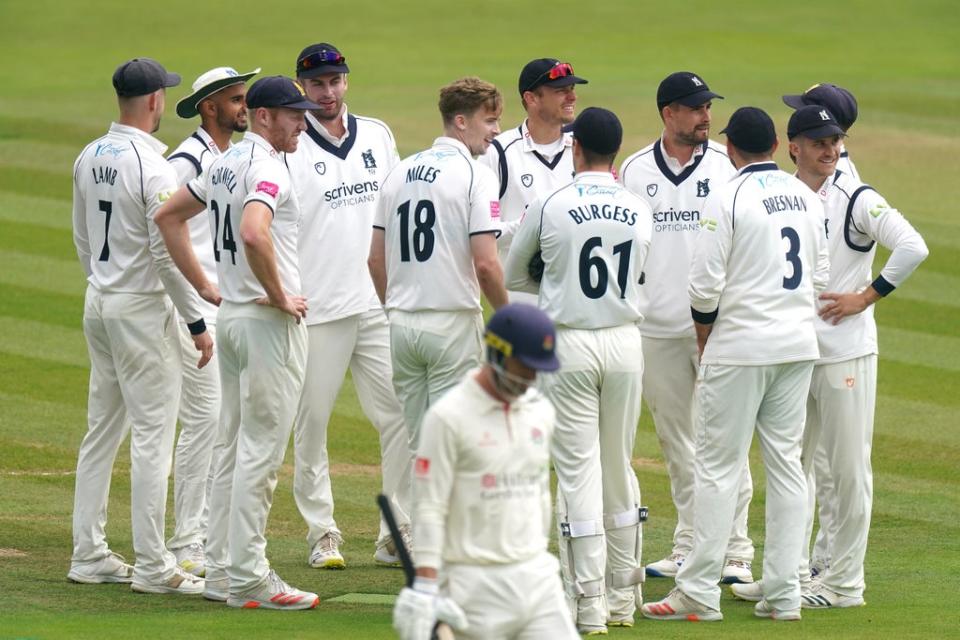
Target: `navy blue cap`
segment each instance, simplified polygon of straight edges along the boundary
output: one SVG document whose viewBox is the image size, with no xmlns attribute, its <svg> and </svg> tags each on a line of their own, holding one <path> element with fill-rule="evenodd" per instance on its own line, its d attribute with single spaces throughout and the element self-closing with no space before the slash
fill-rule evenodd
<svg viewBox="0 0 960 640">
<path fill-rule="evenodd" d="M 727 135 L 728 139 L 736 148 L 749 153 L 762 153 L 770 151 L 776 142 L 776 133 L 774 123 L 768 114 L 761 109 L 754 107 L 741 107 L 732 114 L 726 128 L 719 133 Z"/>
<path fill-rule="evenodd" d="M 531 91 L 540 86 L 561 87 L 577 84 L 585 84 L 589 82 L 585 79 L 574 75 L 573 68 L 569 63 L 564 63 L 554 58 L 540 58 L 528 62 L 521 71 L 518 82 L 518 87 L 521 97 L 525 91 Z"/>
<path fill-rule="evenodd" d="M 657 101 L 658 107 L 661 111 L 663 107 L 674 102 L 678 102 L 689 107 L 697 107 L 716 98 L 722 99 L 723 97 L 711 91 L 705 81 L 692 72 L 681 71 L 670 74 L 660 83 L 657 93 Z"/>
<path fill-rule="evenodd" d="M 249 109 L 264 107 L 268 108 L 281 107 L 302 110 L 319 110 L 320 106 L 308 100 L 301 85 L 288 77 L 277 75 L 262 78 L 253 83 L 248 90 L 246 96 L 246 104 Z"/>
<path fill-rule="evenodd" d="M 165 68 L 158 62 L 150 58 L 136 58 L 119 65 L 113 75 L 112 80 L 117 96 L 124 97 L 133 97 L 150 94 L 162 88 L 174 87 L 180 84 L 182 78 L 179 74 L 167 72 Z"/>
<path fill-rule="evenodd" d="M 794 112 L 789 120 L 787 131 L 788 138 L 792 140 L 799 135 L 815 140 L 831 137 L 837 135 L 846 136 L 845 132 L 827 108 L 816 105 L 809 105 L 801 108 Z"/>
<path fill-rule="evenodd" d="M 572 132 L 574 137 L 585 149 L 601 155 L 609 155 L 617 152 L 620 148 L 622 140 L 622 126 L 617 116 L 611 111 L 598 107 L 587 107 L 577 116 L 574 122 L 563 127 L 563 132 Z"/>
<path fill-rule="evenodd" d="M 296 76 L 302 78 L 310 78 L 331 73 L 349 73 L 349 68 L 346 63 L 346 59 L 334 45 L 327 43 L 317 43 L 304 48 L 298 56 L 296 66 Z"/>
<path fill-rule="evenodd" d="M 810 105 L 818 105 L 826 107 L 835 118 L 838 124 L 845 130 L 849 129 L 855 122 L 858 116 L 858 107 L 856 99 L 848 90 L 830 83 L 814 84 L 801 95 L 785 95 L 781 98 L 785 104 L 795 109 Z"/>
<path fill-rule="evenodd" d="M 511 303 L 500 308 L 491 318 L 486 327 L 485 340 L 486 344 L 507 356 L 515 358 L 525 366 L 538 371 L 556 371 L 561 366 L 555 352 L 556 336 L 554 324 L 546 314 L 535 306 L 522 303 Z"/>
</svg>

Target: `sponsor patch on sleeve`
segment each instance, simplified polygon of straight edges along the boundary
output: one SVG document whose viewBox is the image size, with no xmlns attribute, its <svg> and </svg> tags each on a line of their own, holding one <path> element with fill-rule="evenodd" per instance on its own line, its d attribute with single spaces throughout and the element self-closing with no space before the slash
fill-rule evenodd
<svg viewBox="0 0 960 640">
<path fill-rule="evenodd" d="M 266 181 L 262 181 L 256 184 L 255 192 L 261 193 L 265 193 L 271 197 L 275 198 L 279 192 L 279 186 L 274 183 Z"/>
<path fill-rule="evenodd" d="M 428 475 L 430 466 L 430 460 L 427 458 L 417 457 L 415 464 L 415 474 L 419 477 L 424 477 Z"/>
<path fill-rule="evenodd" d="M 174 192 L 168 191 L 160 191 L 157 196 L 158 202 L 162 203 L 168 201 Z"/>
<path fill-rule="evenodd" d="M 491 218 L 500 218 L 500 205 L 499 201 L 490 201 L 490 212 Z"/>
</svg>

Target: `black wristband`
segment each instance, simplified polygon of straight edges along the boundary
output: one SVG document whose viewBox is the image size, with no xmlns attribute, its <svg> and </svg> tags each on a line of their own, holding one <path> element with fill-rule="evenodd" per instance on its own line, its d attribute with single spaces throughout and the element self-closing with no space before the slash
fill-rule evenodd
<svg viewBox="0 0 960 640">
<path fill-rule="evenodd" d="M 701 312 L 692 307 L 691 308 L 691 314 L 694 322 L 705 325 L 714 323 L 718 315 L 718 309 L 708 313 Z"/>
<path fill-rule="evenodd" d="M 881 297 L 885 297 L 895 289 L 895 286 L 891 284 L 880 274 L 873 282 L 871 285 Z"/>
<path fill-rule="evenodd" d="M 206 327 L 205 320 L 202 318 L 192 323 L 188 323 L 187 326 L 189 331 L 192 336 L 200 335 L 206 331 Z"/>
</svg>

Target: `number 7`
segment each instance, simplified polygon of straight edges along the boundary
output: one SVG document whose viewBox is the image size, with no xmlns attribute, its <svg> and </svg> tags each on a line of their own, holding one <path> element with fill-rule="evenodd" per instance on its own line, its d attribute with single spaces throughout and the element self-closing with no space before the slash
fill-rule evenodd
<svg viewBox="0 0 960 640">
<path fill-rule="evenodd" d="M 112 214 L 112 202 L 103 200 L 99 200 L 99 210 L 105 214 L 105 222 L 104 243 L 99 257 L 99 261 L 109 261 L 110 251 L 108 239 L 109 228 Z"/>
</svg>

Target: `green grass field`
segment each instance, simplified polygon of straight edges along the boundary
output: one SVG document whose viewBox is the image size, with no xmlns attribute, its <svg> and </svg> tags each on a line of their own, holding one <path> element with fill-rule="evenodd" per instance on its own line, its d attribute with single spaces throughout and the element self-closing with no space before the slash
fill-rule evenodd
<svg viewBox="0 0 960 640">
<path fill-rule="evenodd" d="M 298 50 L 312 42 L 331 40 L 343 50 L 351 66 L 349 101 L 351 110 L 383 119 L 393 127 L 402 156 L 426 146 L 441 131 L 435 105 L 439 86 L 462 75 L 477 74 L 502 86 L 506 99 L 503 127 L 516 126 L 522 116 L 515 88 L 520 67 L 531 58 L 549 55 L 569 60 L 591 83 L 579 89 L 580 106 L 601 105 L 618 112 L 626 128 L 623 157 L 660 134 L 653 98 L 660 78 L 680 68 L 697 71 L 727 100 L 714 102 L 714 125 L 722 125 L 736 107 L 750 104 L 768 109 L 783 135 L 788 113 L 779 96 L 825 80 L 850 88 L 859 99 L 862 114 L 847 144 L 863 176 L 908 216 L 926 239 L 932 254 L 908 283 L 877 308 L 882 352 L 874 455 L 875 487 L 874 521 L 867 561 L 867 608 L 805 613 L 801 624 L 772 626 L 752 616 L 752 606 L 724 597 L 724 623 L 706 626 L 639 621 L 633 630 L 613 630 L 610 636 L 709 637 L 779 636 L 786 638 L 960 638 L 960 543 L 960 430 L 955 417 L 960 406 L 960 275 L 960 226 L 954 208 L 960 164 L 960 12 L 948 0 L 775 3 L 536 2 L 495 0 L 467 5 L 429 0 L 409 4 L 357 0 L 341 4 L 270 2 L 201 3 L 173 0 L 141 5 L 113 0 L 82 3 L 7 0 L 0 7 L 0 258 L 0 638 L 127 638 L 132 637 L 391 638 L 389 606 L 331 602 L 345 593 L 395 593 L 401 586 L 400 572 L 373 567 L 378 447 L 349 383 L 344 386 L 330 429 L 338 521 L 346 536 L 347 572 L 321 573 L 306 566 L 305 528 L 292 502 L 290 464 L 285 465 L 269 525 L 269 556 L 290 583 L 319 592 L 324 602 L 314 611 L 290 614 L 231 610 L 196 598 L 136 595 L 123 586 L 84 586 L 67 583 L 75 458 L 84 431 L 88 365 L 81 324 L 84 283 L 70 238 L 71 164 L 85 143 L 100 135 L 116 115 L 110 77 L 117 64 L 136 55 L 150 55 L 184 76 L 184 84 L 168 93 L 168 113 L 158 137 L 173 146 L 197 124 L 176 119 L 172 107 L 201 71 L 220 65 L 290 74 Z M 635 463 L 652 517 L 645 531 L 645 558 L 658 560 L 668 549 L 674 518 L 664 466 L 648 415 L 639 424 Z M 108 530 L 112 548 L 131 558 L 128 456 L 122 452 L 115 469 Z M 761 466 L 755 458 L 756 489 L 750 529 L 762 555 L 764 490 Z M 645 584 L 646 599 L 664 596 L 673 582 L 661 580 Z"/>
</svg>

